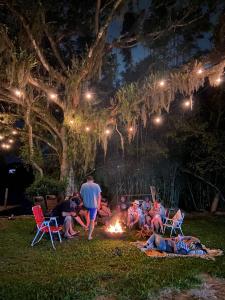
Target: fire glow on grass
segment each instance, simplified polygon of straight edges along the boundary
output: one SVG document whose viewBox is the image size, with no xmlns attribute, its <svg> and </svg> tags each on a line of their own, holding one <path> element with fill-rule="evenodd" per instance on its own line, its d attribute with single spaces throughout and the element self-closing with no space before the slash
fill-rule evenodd
<svg viewBox="0 0 225 300">
<path fill-rule="evenodd" d="M 121 225 L 119 221 L 118 222 L 118 219 L 114 225 L 109 225 L 108 229 L 107 227 L 107 232 L 114 233 L 123 233 L 123 230 Z"/>
</svg>

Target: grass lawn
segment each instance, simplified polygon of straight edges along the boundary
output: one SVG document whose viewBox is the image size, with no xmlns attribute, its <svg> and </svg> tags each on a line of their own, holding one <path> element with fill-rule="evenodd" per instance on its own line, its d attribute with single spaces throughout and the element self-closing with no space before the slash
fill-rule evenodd
<svg viewBox="0 0 225 300">
<path fill-rule="evenodd" d="M 205 273 L 225 278 L 225 256 L 218 257 L 215 262 L 194 258 L 173 258 L 168 259 L 162 258 L 154 259 L 146 256 L 129 243 L 136 238 L 133 233 L 129 234 L 126 240 L 111 240 L 102 237 L 100 227 L 96 231 L 96 239 L 92 241 L 74 239 L 69 241 L 65 241 L 61 244 L 56 243 L 57 251 L 52 250 L 50 242 L 45 240 L 33 247 L 29 247 L 33 237 L 32 230 L 34 223 L 32 219 L 25 218 L 12 221 L 5 219 L 0 219 L 0 299 L 42 299 L 80 299 L 96 299 L 100 300 L 105 299 L 154 299 L 154 295 L 164 288 L 173 288 L 184 289 L 192 287 L 200 282 L 198 274 Z M 184 234 L 198 236 L 207 247 L 225 249 L 225 217 L 210 217 L 185 220 Z M 116 246 L 121 250 L 121 256 L 117 255 Z"/>
</svg>

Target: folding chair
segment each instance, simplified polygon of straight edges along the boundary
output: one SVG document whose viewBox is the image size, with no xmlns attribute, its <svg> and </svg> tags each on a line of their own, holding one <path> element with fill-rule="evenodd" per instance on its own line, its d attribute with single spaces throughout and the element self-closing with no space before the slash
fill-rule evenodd
<svg viewBox="0 0 225 300">
<path fill-rule="evenodd" d="M 62 226 L 58 226 L 58 224 L 56 218 L 56 217 L 45 218 L 43 214 L 43 213 L 42 209 L 40 205 L 35 205 L 37 206 L 32 207 L 32 209 L 36 224 L 37 228 L 37 232 L 31 244 L 31 246 L 33 246 L 39 242 L 40 242 L 43 237 L 45 233 L 49 233 L 53 249 L 56 250 L 53 239 L 53 234 L 56 233 L 58 234 L 59 240 L 61 244 L 62 240 L 60 232 L 62 230 Z"/>
<path fill-rule="evenodd" d="M 163 224 L 164 230 L 163 234 L 164 233 L 165 234 L 166 227 L 170 229 L 170 236 L 172 236 L 173 232 L 176 233 L 176 230 L 181 231 L 179 232 L 183 235 L 182 229 L 181 227 L 183 223 L 184 217 L 184 213 L 182 213 L 180 209 L 179 209 L 175 215 L 174 214 L 173 218 L 167 218 L 165 219 L 165 223 Z"/>
</svg>

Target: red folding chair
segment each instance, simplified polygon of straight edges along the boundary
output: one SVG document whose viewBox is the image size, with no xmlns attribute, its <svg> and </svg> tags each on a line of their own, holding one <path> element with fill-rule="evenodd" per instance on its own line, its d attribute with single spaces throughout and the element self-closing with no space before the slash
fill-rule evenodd
<svg viewBox="0 0 225 300">
<path fill-rule="evenodd" d="M 35 205 L 37 206 L 32 207 L 32 209 L 36 224 L 37 228 L 37 232 L 31 244 L 31 246 L 33 246 L 39 242 L 40 242 L 43 237 L 45 233 L 49 233 L 52 245 L 53 248 L 56 249 L 54 243 L 52 234 L 57 233 L 61 244 L 62 240 L 60 232 L 62 230 L 62 226 L 58 226 L 58 224 L 56 218 L 56 217 L 45 218 L 43 214 L 43 213 L 42 209 L 40 205 Z"/>
</svg>

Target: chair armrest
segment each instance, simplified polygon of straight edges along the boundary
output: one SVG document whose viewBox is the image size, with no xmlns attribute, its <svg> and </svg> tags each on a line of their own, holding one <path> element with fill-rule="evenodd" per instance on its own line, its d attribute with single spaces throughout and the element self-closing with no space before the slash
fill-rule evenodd
<svg viewBox="0 0 225 300">
<path fill-rule="evenodd" d="M 164 225 L 168 224 L 168 225 L 173 223 L 173 219 L 167 218 L 166 217 L 164 224 Z"/>
<path fill-rule="evenodd" d="M 57 217 L 50 217 L 49 222 L 50 224 L 51 221 L 55 222 L 55 226 L 58 226 Z"/>
</svg>

